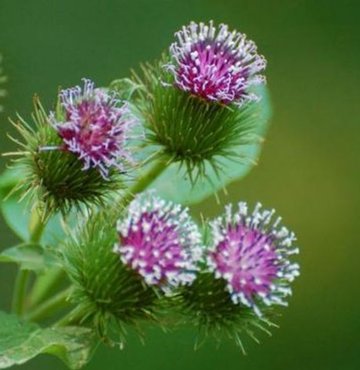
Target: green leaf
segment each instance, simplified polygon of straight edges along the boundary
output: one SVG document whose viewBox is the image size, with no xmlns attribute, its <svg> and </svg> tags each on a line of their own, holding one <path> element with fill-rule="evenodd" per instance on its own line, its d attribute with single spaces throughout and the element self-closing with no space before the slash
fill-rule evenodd
<svg viewBox="0 0 360 370">
<path fill-rule="evenodd" d="M 0 177 L 0 194 L 3 196 L 8 192 L 15 186 L 16 186 L 19 181 L 21 177 L 21 173 L 20 169 L 13 167 L 15 168 L 8 169 L 3 172 Z"/>
<path fill-rule="evenodd" d="M 24 241 L 29 240 L 29 236 L 30 238 L 28 227 L 30 219 L 30 213 L 26 206 L 26 202 L 19 202 L 18 198 L 20 194 L 14 194 L 6 198 L 1 200 L 1 209 L 4 219 L 6 223 L 20 239 Z"/>
<path fill-rule="evenodd" d="M 4 262 L 15 263 L 19 264 L 20 268 L 23 269 L 37 271 L 41 271 L 47 268 L 58 265 L 56 259 L 44 249 L 41 245 L 29 243 L 25 243 L 6 249 L 0 253 L 0 262 Z"/>
<path fill-rule="evenodd" d="M 91 330 L 83 327 L 45 328 L 43 329 L 36 324 L 22 321 L 15 316 L 0 311 L 0 369 L 22 364 L 41 354 L 50 354 L 59 358 L 71 369 L 78 369 L 85 365 L 89 360 L 95 347 L 95 341 L 94 336 Z"/>
<path fill-rule="evenodd" d="M 29 231 L 30 217 L 30 207 L 27 197 L 20 202 L 21 193 L 18 191 L 12 192 L 23 178 L 20 170 L 16 168 L 8 169 L 0 176 L 0 193 L 1 209 L 4 219 L 7 224 L 21 240 L 26 241 L 30 239 Z M 60 215 L 55 215 L 48 222 L 41 240 L 45 244 L 52 245 L 63 239 L 65 234 L 61 224 Z"/>
<path fill-rule="evenodd" d="M 190 180 L 185 167 L 181 167 L 179 163 L 173 163 L 159 176 L 151 186 L 151 188 L 155 189 L 163 198 L 188 205 L 200 202 L 216 192 L 224 188 L 232 182 L 236 181 L 247 175 L 258 160 L 261 150 L 261 141 L 248 145 L 240 145 L 234 149 L 234 155 L 231 157 L 237 157 L 237 160 L 226 158 L 218 158 L 218 164 L 215 170 L 209 162 L 205 166 L 206 178 L 199 178 L 194 185 Z M 265 135 L 268 123 L 271 116 L 271 106 L 269 96 L 266 87 L 258 87 L 257 94 L 261 96 L 261 100 L 257 105 L 254 115 L 254 119 L 256 119 L 256 133 L 260 138 Z"/>
</svg>

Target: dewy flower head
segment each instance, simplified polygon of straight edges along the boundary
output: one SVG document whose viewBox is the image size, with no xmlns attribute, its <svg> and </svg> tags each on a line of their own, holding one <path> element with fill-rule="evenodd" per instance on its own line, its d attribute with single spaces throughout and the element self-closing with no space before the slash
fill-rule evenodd
<svg viewBox="0 0 360 370">
<path fill-rule="evenodd" d="M 107 178 L 110 168 L 114 167 L 123 170 L 123 163 L 130 158 L 125 146 L 128 130 L 133 122 L 126 105 L 118 100 L 114 94 L 110 93 L 103 89 L 95 88 L 93 82 L 84 78 L 84 85 L 83 89 L 79 86 L 61 91 L 59 95 L 60 100 L 60 104 L 64 110 L 64 118 L 59 120 L 55 113 L 51 114 L 50 121 L 56 129 L 64 144 L 62 149 L 75 154 L 84 164 L 84 170 L 91 168 L 97 168 L 103 177 Z"/>
<path fill-rule="evenodd" d="M 167 66 L 170 71 L 174 74 L 176 87 L 207 100 L 220 102 L 224 104 L 236 103 L 240 105 L 247 100 L 253 100 L 258 98 L 249 92 L 249 88 L 253 85 L 264 82 L 264 76 L 258 74 L 266 68 L 266 60 L 257 53 L 257 48 L 254 42 L 248 40 L 244 34 L 229 30 L 227 25 L 221 24 L 216 28 L 211 20 L 208 24 L 191 22 L 188 26 L 184 26 L 181 30 L 176 33 L 177 41 L 171 45 L 170 50 L 174 63 Z"/>
<path fill-rule="evenodd" d="M 208 255 L 208 267 L 215 273 L 215 277 L 224 279 L 227 284 L 227 288 L 230 293 L 234 303 L 240 303 L 253 308 L 257 315 L 261 314 L 257 304 L 262 303 L 266 305 L 278 304 L 287 305 L 283 298 L 292 293 L 289 285 L 299 273 L 299 268 L 298 264 L 290 262 L 289 258 L 291 254 L 298 253 L 298 249 L 291 246 L 296 237 L 284 227 L 279 226 L 281 220 L 280 216 L 272 225 L 271 221 L 274 211 L 262 210 L 259 203 L 249 215 L 246 203 L 239 203 L 239 210 L 233 214 L 231 206 L 227 206 L 225 216 L 217 219 L 211 223 L 213 243 Z"/>
<path fill-rule="evenodd" d="M 189 284 L 195 279 L 202 250 L 200 246 L 201 236 L 196 225 L 191 219 L 188 213 L 188 209 L 184 209 L 179 205 L 160 199 L 151 192 L 147 192 L 136 197 L 129 206 L 127 216 L 118 222 L 119 244 L 115 245 L 115 252 L 119 253 L 124 264 L 128 265 L 142 276 L 147 284 L 160 287 L 166 292 L 178 286 Z"/>
</svg>

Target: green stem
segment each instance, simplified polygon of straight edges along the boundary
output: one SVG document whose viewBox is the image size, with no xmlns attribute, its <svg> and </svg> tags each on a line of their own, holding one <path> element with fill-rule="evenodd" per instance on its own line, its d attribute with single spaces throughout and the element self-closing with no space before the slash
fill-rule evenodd
<svg viewBox="0 0 360 370">
<path fill-rule="evenodd" d="M 61 279 L 65 276 L 64 270 L 60 268 L 51 269 L 43 275 L 38 277 L 33 286 L 31 290 L 30 296 L 29 303 L 32 307 L 37 305 L 47 297 L 48 293 L 56 287 Z"/>
<path fill-rule="evenodd" d="M 135 195 L 145 190 L 160 174 L 164 171 L 168 164 L 165 159 L 159 159 L 145 174 L 141 176 L 137 182 L 133 185 L 121 199 L 121 203 L 120 203 L 122 207 L 126 207 L 133 199 Z"/>
<path fill-rule="evenodd" d="M 12 311 L 18 315 L 20 316 L 23 314 L 25 306 L 25 299 L 28 282 L 29 277 L 30 275 L 30 271 L 28 270 L 19 270 L 16 279 L 13 297 L 12 306 Z"/>
<path fill-rule="evenodd" d="M 56 323 L 54 326 L 59 327 L 74 325 L 80 324 L 84 316 L 84 312 L 82 307 L 81 306 L 77 306 Z"/>
<path fill-rule="evenodd" d="M 25 308 L 25 302 L 26 294 L 28 283 L 30 276 L 30 270 L 19 270 L 16 280 L 15 285 L 12 303 L 12 311 L 20 316 L 23 315 Z M 43 221 L 41 217 L 37 208 L 35 208 L 31 218 L 29 227 L 30 233 L 30 242 L 37 243 L 40 241 L 43 232 L 46 225 Z"/>
<path fill-rule="evenodd" d="M 46 225 L 46 223 L 42 218 L 37 208 L 36 207 L 31 217 L 29 226 L 30 236 L 30 242 L 36 243 L 40 242 L 42 235 Z"/>
<path fill-rule="evenodd" d="M 46 301 L 40 305 L 27 315 L 26 314 L 26 319 L 33 321 L 38 321 L 48 317 L 55 312 L 63 308 L 68 306 L 68 298 L 72 291 L 72 287 L 70 287 L 57 294 L 53 297 Z"/>
</svg>

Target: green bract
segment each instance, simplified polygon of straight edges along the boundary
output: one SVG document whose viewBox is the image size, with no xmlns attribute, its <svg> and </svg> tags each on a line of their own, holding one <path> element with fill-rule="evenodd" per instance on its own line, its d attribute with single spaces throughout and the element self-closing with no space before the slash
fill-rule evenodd
<svg viewBox="0 0 360 370">
<path fill-rule="evenodd" d="M 76 155 L 61 149 L 62 142 L 57 132 L 49 122 L 49 118 L 37 97 L 35 97 L 33 119 L 35 123 L 35 128 L 31 127 L 27 122 L 20 117 L 14 125 L 22 136 L 22 142 L 18 142 L 22 147 L 22 151 L 16 154 L 21 155 L 15 162 L 17 166 L 23 173 L 23 180 L 21 185 L 26 194 L 28 191 L 43 210 L 46 216 L 58 211 L 68 213 L 73 206 L 80 209 L 82 205 L 100 205 L 110 198 L 114 191 L 121 189 L 123 185 L 120 172 L 112 169 L 108 179 L 104 179 L 96 168 L 91 168 L 87 170 L 83 170 L 83 164 Z M 64 114 L 58 104 L 56 115 L 60 117 Z"/>
<path fill-rule="evenodd" d="M 182 290 L 176 302 L 185 323 L 189 323 L 194 326 L 199 330 L 199 339 L 197 345 L 210 336 L 219 342 L 225 337 L 232 339 L 245 352 L 243 341 L 243 334 L 248 335 L 258 343 L 256 332 L 262 331 L 270 335 L 268 328 L 275 325 L 269 321 L 266 317 L 259 318 L 252 309 L 232 302 L 230 295 L 226 289 L 226 284 L 224 280 L 215 278 L 213 274 L 209 273 L 201 273 L 189 288 Z"/>
</svg>

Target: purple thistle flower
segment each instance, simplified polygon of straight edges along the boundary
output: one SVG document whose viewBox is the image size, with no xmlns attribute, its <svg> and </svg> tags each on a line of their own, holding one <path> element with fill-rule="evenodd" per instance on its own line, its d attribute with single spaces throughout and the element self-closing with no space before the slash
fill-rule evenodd
<svg viewBox="0 0 360 370">
<path fill-rule="evenodd" d="M 58 120 L 56 115 L 52 112 L 50 116 L 50 121 L 57 131 L 64 143 L 61 149 L 75 154 L 84 164 L 84 170 L 91 168 L 97 168 L 103 177 L 107 179 L 110 167 L 115 167 L 122 171 L 124 162 L 129 160 L 130 157 L 125 147 L 128 130 L 133 123 L 129 110 L 126 104 L 120 102 L 113 93 L 109 93 L 103 89 L 95 88 L 93 82 L 87 79 L 83 79 L 84 83 L 83 89 L 79 86 L 60 91 L 59 97 L 61 105 L 65 110 L 64 120 Z"/>
<path fill-rule="evenodd" d="M 200 245 L 201 236 L 197 227 L 188 214 L 188 208 L 184 209 L 179 205 L 160 199 L 151 192 L 147 192 L 136 197 L 129 206 L 127 217 L 119 221 L 117 227 L 121 243 L 115 245 L 114 251 L 120 254 L 122 262 L 138 272 L 145 280 L 147 284 L 161 287 L 166 292 L 170 292 L 171 288 L 192 283 L 198 270 L 198 262 L 202 256 L 202 249 Z"/>
<path fill-rule="evenodd" d="M 231 205 L 226 207 L 226 215 L 211 222 L 213 242 L 208 254 L 207 263 L 211 271 L 215 273 L 215 278 L 223 278 L 227 283 L 227 288 L 231 295 L 234 303 L 240 303 L 253 308 L 257 314 L 262 315 L 256 303 L 261 301 L 266 305 L 278 304 L 287 305 L 283 298 L 292 293 L 289 285 L 299 273 L 299 264 L 289 262 L 289 255 L 298 253 L 298 249 L 291 247 L 296 238 L 293 233 L 288 231 L 285 227 L 278 227 L 281 220 L 280 216 L 274 223 L 270 224 L 274 211 L 262 210 L 258 203 L 253 212 L 249 215 L 246 203 L 239 203 L 238 213 L 233 214 Z"/>
<path fill-rule="evenodd" d="M 182 90 L 211 101 L 216 101 L 225 104 L 235 103 L 240 105 L 249 100 L 257 100 L 257 96 L 248 92 L 249 87 L 266 81 L 264 76 L 257 74 L 265 69 L 266 61 L 263 56 L 257 55 L 257 48 L 254 42 L 247 39 L 244 34 L 229 30 L 227 25 L 221 24 L 217 29 L 210 20 L 209 24 L 191 22 L 188 26 L 184 26 L 181 30 L 176 33 L 177 41 L 171 45 L 170 50 L 174 63 L 166 66 L 174 75 L 176 86 Z"/>
</svg>

